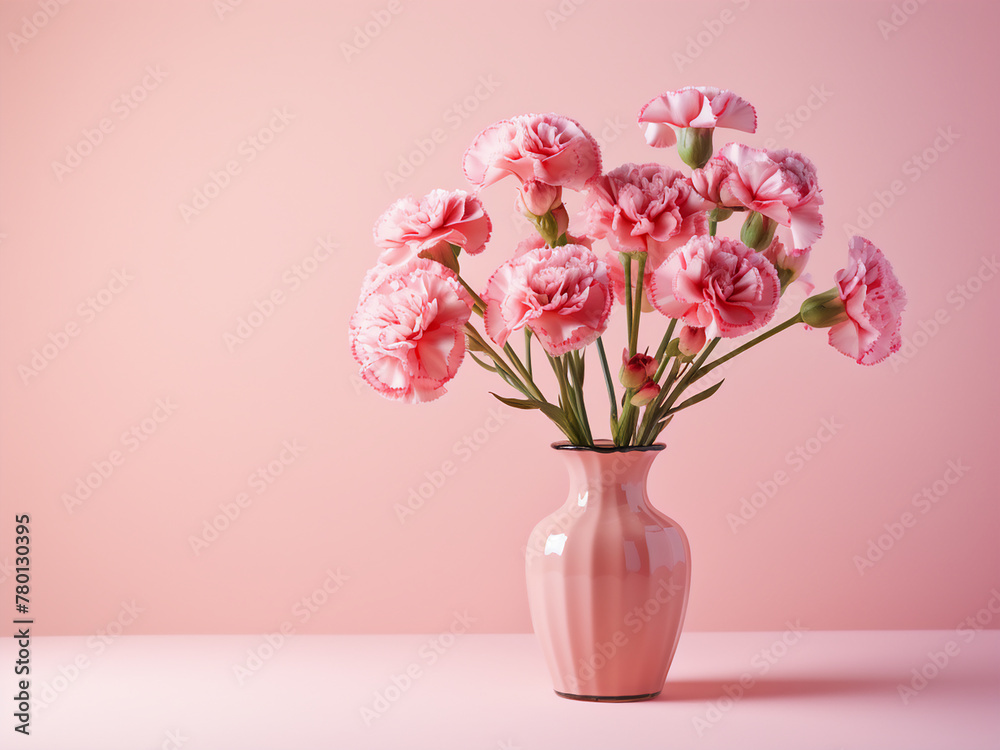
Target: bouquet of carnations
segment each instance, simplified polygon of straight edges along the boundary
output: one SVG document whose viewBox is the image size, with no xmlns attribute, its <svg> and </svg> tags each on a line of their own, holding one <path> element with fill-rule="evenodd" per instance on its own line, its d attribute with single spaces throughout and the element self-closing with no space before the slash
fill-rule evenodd
<svg viewBox="0 0 1000 750">
<path fill-rule="evenodd" d="M 835 275 L 833 288 L 807 298 L 793 316 L 769 328 L 782 296 L 792 283 L 809 284 L 801 275 L 814 245 L 822 236 L 822 196 L 813 162 L 793 150 L 759 150 L 733 141 L 714 153 L 713 136 L 718 127 L 753 133 L 757 127 L 754 107 L 731 91 L 690 86 L 652 98 L 637 115 L 649 146 L 675 147 L 691 175 L 657 163 L 625 164 L 604 173 L 598 142 L 573 119 L 554 114 L 528 114 L 497 122 L 480 133 L 464 155 L 464 172 L 476 192 L 435 190 L 423 197 L 398 199 L 375 223 L 374 238 L 382 253 L 364 280 L 360 302 L 350 321 L 351 349 L 363 379 L 383 396 L 413 403 L 441 396 L 466 356 L 498 376 L 517 394 L 493 396 L 515 408 L 540 410 L 577 446 L 595 445 L 583 393 L 587 348 L 594 344 L 608 394 L 610 435 L 615 446 L 650 446 L 676 413 L 712 396 L 723 383 L 702 380 L 717 367 L 780 332 L 797 325 L 828 329 L 829 344 L 862 365 L 875 364 L 899 349 L 905 295 L 887 259 L 867 238 L 850 238 L 846 266 Z M 516 207 L 538 231 L 518 244 L 478 293 L 461 274 L 464 257 L 483 253 L 492 232 L 478 192 L 509 176 L 518 180 Z M 623 304 L 627 344 L 615 379 L 602 341 L 614 304 Z M 558 383 L 558 395 L 549 398 L 535 383 L 532 348 L 540 348 Z M 582 192 L 582 209 L 572 222 L 563 197 L 566 190 Z M 711 358 L 721 340 L 746 336 L 764 330 L 726 353 Z M 640 327 L 656 327 L 656 349 L 640 348 Z M 740 227 L 738 239 L 720 234 L 726 223 Z"/>
</svg>

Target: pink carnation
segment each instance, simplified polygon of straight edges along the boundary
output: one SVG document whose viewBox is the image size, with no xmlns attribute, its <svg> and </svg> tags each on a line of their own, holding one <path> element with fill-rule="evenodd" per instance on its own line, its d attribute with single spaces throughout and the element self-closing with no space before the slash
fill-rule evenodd
<svg viewBox="0 0 1000 750">
<path fill-rule="evenodd" d="M 550 186 L 562 186 L 578 190 L 601 172 L 600 149 L 595 139 L 574 120 L 555 114 L 526 114 L 493 124 L 478 134 L 464 156 L 464 170 L 467 177 L 478 188 L 487 187 L 511 173 L 523 183 L 533 179 Z"/>
<path fill-rule="evenodd" d="M 606 266 L 589 249 L 581 245 L 568 244 L 556 248 L 540 247 L 507 261 L 490 277 L 482 296 L 486 304 L 484 320 L 487 334 L 499 345 L 504 345 L 511 334 L 527 326 L 535 334 L 545 351 L 552 356 L 558 356 L 568 351 L 579 349 L 593 342 L 607 327 L 611 306 L 611 299 Z"/>
<path fill-rule="evenodd" d="M 651 298 L 655 307 L 669 317 L 683 320 L 688 326 L 705 328 L 707 338 L 723 337 L 730 338 L 751 332 L 767 324 L 776 312 L 780 296 L 780 286 L 776 270 L 766 258 L 737 241 L 716 237 L 700 236 L 692 239 L 684 246 L 675 250 L 667 260 L 653 272 Z"/>
<path fill-rule="evenodd" d="M 788 150 L 770 151 L 754 149 L 739 143 L 729 143 L 701 169 L 695 170 L 691 177 L 695 190 L 708 200 L 726 207 L 746 207 L 790 228 L 795 250 L 803 250 L 812 246 L 822 235 L 823 223 L 819 208 L 823 203 L 814 165 L 804 155 Z"/>
<path fill-rule="evenodd" d="M 878 248 L 865 238 L 854 235 L 849 242 L 849 265 L 837 273 L 835 279 L 840 298 L 845 307 L 848 320 L 830 327 L 829 342 L 835 349 L 865 365 L 876 364 L 901 348 L 901 315 L 906 305 L 906 296 L 889 262 Z"/>
<path fill-rule="evenodd" d="M 436 188 L 418 201 L 410 196 L 398 200 L 389 207 L 376 222 L 374 229 L 375 244 L 384 249 L 379 258 L 380 263 L 391 265 L 403 265 L 418 257 L 426 257 L 450 265 L 452 249 L 448 245 L 456 245 L 469 254 L 478 254 L 483 250 L 491 233 L 491 222 L 478 198 L 460 190 L 450 192 Z"/>
<path fill-rule="evenodd" d="M 726 127 L 750 133 L 756 132 L 756 113 L 754 107 L 733 92 L 710 87 L 687 87 L 674 91 L 667 92 L 649 101 L 640 111 L 638 118 L 640 124 L 646 124 L 645 135 L 648 145 L 656 147 L 668 147 L 676 144 L 676 135 L 670 126 L 681 128 L 707 128 Z"/>
<path fill-rule="evenodd" d="M 588 234 L 598 239 L 607 237 L 612 248 L 618 252 L 631 251 L 651 252 L 661 256 L 652 260 L 660 260 L 695 235 L 707 233 L 707 219 L 704 212 L 712 206 L 694 190 L 690 181 L 679 171 L 654 163 L 638 165 L 627 163 L 598 178 L 588 189 L 584 208 Z"/>
<path fill-rule="evenodd" d="M 452 272 L 439 263 L 426 259 L 418 259 L 403 267 L 385 267 L 368 275 L 358 306 L 350 321 L 351 352 L 361 367 L 360 374 L 369 385 L 385 397 L 413 403 L 434 400 L 445 392 L 444 384 L 454 377 L 466 353 L 464 327 L 471 315 L 473 300 Z"/>
<path fill-rule="evenodd" d="M 615 252 L 634 251 L 647 252 L 644 285 L 647 289 L 651 273 L 673 250 L 687 242 L 691 237 L 708 231 L 706 211 L 711 205 L 694 191 L 692 184 L 681 172 L 655 163 L 641 164 L 625 164 L 604 175 L 588 188 L 584 209 L 587 234 L 598 239 L 606 237 Z M 616 298 L 623 300 L 624 276 L 619 264 L 615 261 L 612 276 Z"/>
</svg>

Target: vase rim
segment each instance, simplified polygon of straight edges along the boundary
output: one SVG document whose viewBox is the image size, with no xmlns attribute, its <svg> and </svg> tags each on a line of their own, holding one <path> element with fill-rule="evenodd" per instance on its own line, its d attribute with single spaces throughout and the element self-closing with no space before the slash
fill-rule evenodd
<svg viewBox="0 0 1000 750">
<path fill-rule="evenodd" d="M 595 441 L 595 446 L 587 446 L 574 444 L 567 441 L 552 442 L 551 447 L 556 450 L 583 451 L 589 452 L 604 453 L 644 452 L 649 451 L 657 452 L 665 449 L 666 445 L 662 443 L 657 443 L 646 446 L 615 446 L 612 440 L 601 439 Z"/>
</svg>

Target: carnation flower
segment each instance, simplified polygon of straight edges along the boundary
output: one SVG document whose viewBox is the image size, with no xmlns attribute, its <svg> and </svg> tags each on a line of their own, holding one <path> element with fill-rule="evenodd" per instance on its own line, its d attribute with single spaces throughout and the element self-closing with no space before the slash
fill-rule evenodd
<svg viewBox="0 0 1000 750">
<path fill-rule="evenodd" d="M 384 250 L 379 257 L 380 263 L 396 266 L 406 264 L 417 257 L 430 258 L 451 267 L 455 264 L 451 244 L 473 255 L 482 252 L 491 233 L 491 222 L 478 198 L 460 190 L 448 192 L 437 188 L 418 201 L 411 196 L 398 200 L 389 207 L 376 222 L 374 229 L 375 244 Z"/>
<path fill-rule="evenodd" d="M 696 234 L 707 233 L 706 210 L 711 207 L 694 189 L 690 181 L 679 171 L 654 163 L 638 165 L 627 163 L 601 177 L 588 188 L 584 208 L 587 233 L 598 239 L 606 237 L 613 249 L 619 252 L 636 251 L 655 253 L 653 265 Z"/>
<path fill-rule="evenodd" d="M 598 179 L 588 188 L 584 208 L 586 233 L 595 238 L 607 238 L 614 252 L 646 252 L 648 256 L 645 264 L 644 287 L 648 289 L 651 272 L 676 248 L 684 244 L 694 235 L 707 233 L 708 229 L 705 211 L 710 205 L 695 192 L 691 183 L 681 172 L 653 163 L 638 165 L 629 163 L 621 166 Z M 621 302 L 624 297 L 624 274 L 616 259 L 609 257 L 615 296 Z M 633 275 L 637 266 L 633 262 Z"/>
<path fill-rule="evenodd" d="M 350 321 L 350 337 L 352 354 L 361 367 L 360 374 L 369 385 L 384 397 L 413 403 L 434 400 L 445 392 L 444 384 L 454 377 L 465 354 L 465 326 L 471 315 L 473 300 L 452 272 L 440 264 L 428 259 L 418 259 L 403 267 L 386 267 L 369 274 L 357 308 Z"/>
<path fill-rule="evenodd" d="M 645 137 L 648 144 L 655 147 L 668 147 L 676 144 L 676 137 L 670 126 L 678 128 L 708 128 L 724 127 L 751 133 L 756 132 L 756 113 L 752 105 L 731 91 L 708 87 L 687 87 L 667 92 L 651 100 L 640 109 L 638 122 L 645 125 Z"/>
<path fill-rule="evenodd" d="M 558 356 L 568 351 L 579 349 L 593 342 L 606 329 L 611 309 L 611 298 L 606 267 L 591 250 L 581 245 L 569 244 L 555 248 L 543 247 L 531 250 L 504 263 L 490 278 L 482 295 L 486 305 L 484 320 L 487 335 L 502 347 L 511 334 L 527 326 L 535 334 L 545 351 L 552 356 Z"/>
<path fill-rule="evenodd" d="M 493 124 L 478 134 L 464 156 L 464 170 L 468 180 L 480 189 L 496 182 L 509 174 L 515 175 L 522 184 L 532 179 L 551 186 L 562 186 L 578 190 L 601 172 L 600 149 L 595 139 L 574 120 L 555 114 L 526 114 Z"/>
<path fill-rule="evenodd" d="M 683 320 L 688 326 L 705 328 L 706 338 L 724 337 L 732 338 L 755 330 L 767 324 L 775 313 L 780 297 L 780 286 L 776 270 L 766 258 L 737 241 L 716 237 L 698 236 L 673 252 L 668 259 L 653 272 L 650 296 L 655 307 L 669 317 Z"/>
<path fill-rule="evenodd" d="M 906 296 L 889 262 L 878 248 L 865 238 L 854 235 L 849 242 L 849 259 L 847 267 L 839 271 L 835 277 L 837 295 L 842 313 L 836 316 L 829 332 L 829 343 L 840 352 L 856 360 L 859 364 L 874 365 L 901 348 L 901 316 L 906 304 Z M 805 314 L 805 322 L 810 325 L 823 325 L 824 321 L 816 320 Z M 803 305 L 803 310 L 809 310 L 808 299 Z"/>
<path fill-rule="evenodd" d="M 790 150 L 770 151 L 754 149 L 739 143 L 729 143 L 701 169 L 695 170 L 691 179 L 695 190 L 707 200 L 725 207 L 745 207 L 785 226 L 790 226 L 795 251 L 801 251 L 812 246 L 822 235 L 823 223 L 819 208 L 823 200 L 817 180 L 816 169 L 805 156 Z"/>
</svg>

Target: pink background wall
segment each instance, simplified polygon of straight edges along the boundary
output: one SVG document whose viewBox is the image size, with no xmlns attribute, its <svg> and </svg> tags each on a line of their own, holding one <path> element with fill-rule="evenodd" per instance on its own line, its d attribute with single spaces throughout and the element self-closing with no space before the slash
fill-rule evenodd
<svg viewBox="0 0 1000 750">
<path fill-rule="evenodd" d="M 577 118 L 602 141 L 606 165 L 677 157 L 647 149 L 633 120 L 640 104 L 664 90 L 694 83 L 730 87 L 757 105 L 760 131 L 746 142 L 802 150 L 817 163 L 825 197 L 826 232 L 810 268 L 822 289 L 846 258 L 845 223 L 856 224 L 889 255 L 910 296 L 901 357 L 864 369 L 829 348 L 822 333 L 797 330 L 740 359 L 718 396 L 674 421 L 650 480 L 655 504 L 687 528 L 695 556 L 689 629 L 781 629 L 789 618 L 812 628 L 952 628 L 1000 596 L 997 495 L 997 279 L 992 167 L 997 163 L 996 4 L 887 4 L 508 2 L 489 10 L 474 3 L 193 1 L 54 3 L 3 1 L 0 10 L 0 442 L 0 564 L 13 564 L 13 515 L 32 514 L 33 607 L 38 633 L 96 633 L 118 620 L 131 633 L 261 632 L 290 623 L 297 632 L 439 631 L 466 610 L 480 633 L 529 631 L 521 553 L 531 526 L 564 500 L 565 470 L 546 445 L 560 436 L 541 416 L 500 409 L 485 392 L 499 385 L 469 364 L 441 401 L 415 408 L 385 402 L 357 381 L 345 341 L 360 279 L 375 258 L 370 225 L 398 195 L 465 186 L 460 157 L 475 133 L 497 119 L 526 111 L 555 111 Z M 496 228 L 488 252 L 466 266 L 480 283 L 529 228 L 509 219 L 514 186 L 502 183 L 483 196 Z M 914 521 L 873 566 L 858 571 L 857 558 L 908 511 Z M 281 300 L 241 344 L 226 339 L 274 291 Z M 731 516 L 759 487 L 775 490 L 753 517 L 734 531 Z M 434 477 L 442 479 L 417 512 L 400 521 L 394 508 Z M 69 513 L 64 499 L 96 468 L 110 475 Z M 190 541 L 227 508 L 233 520 L 196 553 Z M 593 369 L 591 415 L 605 414 L 603 389 Z M 13 583 L 5 566 L 2 597 L 8 601 Z M 210 199 L 185 213 L 201 189 Z"/>
</svg>

